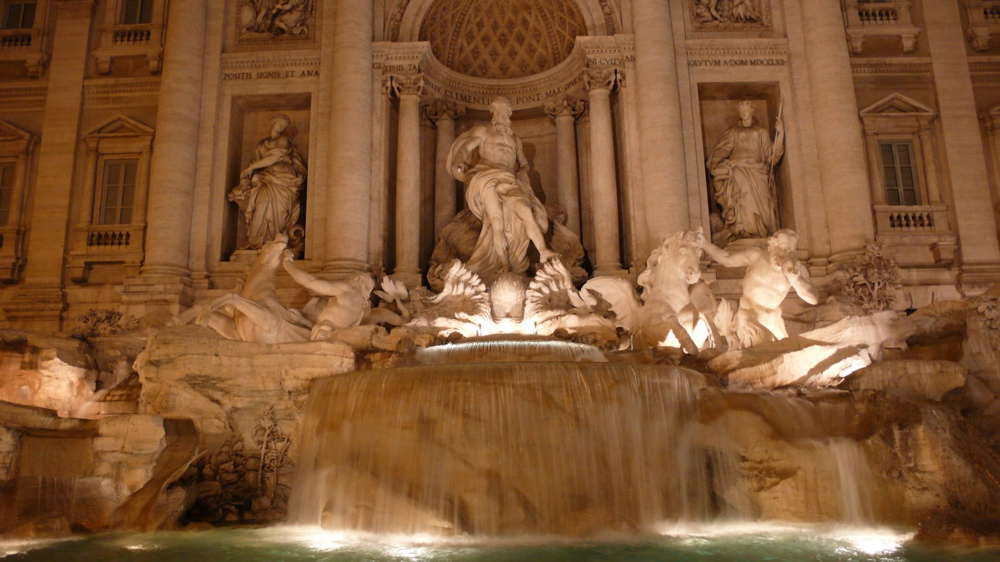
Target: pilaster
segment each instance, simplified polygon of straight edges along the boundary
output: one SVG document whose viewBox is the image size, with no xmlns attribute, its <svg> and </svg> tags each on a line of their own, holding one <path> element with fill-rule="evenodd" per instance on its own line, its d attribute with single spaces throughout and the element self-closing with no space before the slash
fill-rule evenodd
<svg viewBox="0 0 1000 562">
<path fill-rule="evenodd" d="M 56 0 L 56 14 L 51 60 L 38 160 L 38 173 L 34 188 L 34 203 L 30 211 L 30 228 L 23 285 L 17 288 L 4 307 L 10 325 L 29 329 L 56 330 L 61 328 L 61 316 L 66 304 L 64 277 L 67 231 L 70 220 L 70 207 L 73 196 L 73 173 L 75 168 L 83 93 L 83 84 L 94 4 L 94 0 Z"/>
<path fill-rule="evenodd" d="M 833 262 L 845 259 L 874 239 L 869 177 L 866 165 L 866 155 L 845 34 L 843 17 L 839 3 L 826 0 L 801 0 L 801 8 L 813 118 L 817 128 L 816 141 L 818 152 L 821 186 L 829 231 Z M 824 123 L 833 123 L 832 127 L 824 127 Z"/>
<path fill-rule="evenodd" d="M 206 4 L 199 0 L 172 0 L 170 4 L 155 136 L 150 166 L 148 205 L 153 212 L 148 214 L 145 261 L 138 277 L 127 279 L 122 289 L 122 305 L 126 313 L 154 323 L 193 304 L 193 293 L 190 266 L 190 248 L 200 128 L 207 11 Z"/>
<path fill-rule="evenodd" d="M 923 2 L 927 33 L 939 109 L 944 151 L 947 161 L 946 172 L 951 188 L 962 261 L 960 283 L 963 290 L 974 294 L 982 291 L 995 281 L 1000 273 L 1000 251 L 983 147 L 958 3 L 952 2 Z"/>
</svg>

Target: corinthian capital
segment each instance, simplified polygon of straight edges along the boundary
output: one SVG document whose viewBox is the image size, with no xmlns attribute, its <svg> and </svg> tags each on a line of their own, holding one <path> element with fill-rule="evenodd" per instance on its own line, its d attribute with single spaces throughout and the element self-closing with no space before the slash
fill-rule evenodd
<svg viewBox="0 0 1000 562">
<path fill-rule="evenodd" d="M 616 67 L 598 66 L 593 66 L 586 69 L 583 75 L 584 87 L 588 92 L 597 89 L 613 90 L 623 79 L 622 71 Z"/>
<path fill-rule="evenodd" d="M 547 115 L 553 118 L 568 115 L 577 118 L 582 115 L 586 108 L 586 102 L 583 100 L 571 100 L 565 96 L 561 96 L 545 103 L 544 110 Z"/>
<path fill-rule="evenodd" d="M 392 93 L 398 97 L 405 95 L 422 95 L 424 88 L 424 78 L 423 74 L 397 74 L 390 76 L 389 83 Z"/>
<path fill-rule="evenodd" d="M 424 107 L 425 116 L 430 120 L 436 122 L 442 119 L 447 119 L 454 120 L 464 115 L 466 110 L 465 105 L 460 105 L 452 101 L 440 98 L 438 98 Z"/>
</svg>

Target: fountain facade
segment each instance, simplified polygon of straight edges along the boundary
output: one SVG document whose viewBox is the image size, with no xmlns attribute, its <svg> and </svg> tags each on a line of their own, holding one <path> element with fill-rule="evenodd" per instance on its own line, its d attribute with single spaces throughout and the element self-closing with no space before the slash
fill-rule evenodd
<svg viewBox="0 0 1000 562">
<path fill-rule="evenodd" d="M 641 534 L 677 524 L 723 520 L 879 523 L 983 530 L 1000 504 L 1000 312 L 989 286 L 1000 278 L 996 198 L 1000 93 L 990 86 L 989 28 L 976 6 L 926 0 L 882 6 L 820 0 L 380 0 L 171 2 L 101 3 L 0 1 L 9 49 L 0 53 L 0 532 L 168 527 L 181 522 L 298 521 L 343 531 L 476 536 Z"/>
</svg>

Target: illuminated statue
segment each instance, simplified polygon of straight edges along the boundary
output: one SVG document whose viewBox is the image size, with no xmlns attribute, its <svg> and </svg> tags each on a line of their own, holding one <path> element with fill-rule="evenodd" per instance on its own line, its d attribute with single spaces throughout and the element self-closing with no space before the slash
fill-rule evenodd
<svg viewBox="0 0 1000 562">
<path fill-rule="evenodd" d="M 454 178 L 466 183 L 466 206 L 483 223 L 474 251 L 466 266 L 488 283 L 504 272 L 524 273 L 529 268 L 528 249 L 529 243 L 534 244 L 543 263 L 556 255 L 546 244 L 544 237 L 549 225 L 545 208 L 533 193 L 528 180 L 528 161 L 524 154 L 521 142 L 513 133 L 511 126 L 511 104 L 505 97 L 492 100 L 492 124 L 477 126 L 459 136 L 451 147 L 447 164 Z"/>
</svg>

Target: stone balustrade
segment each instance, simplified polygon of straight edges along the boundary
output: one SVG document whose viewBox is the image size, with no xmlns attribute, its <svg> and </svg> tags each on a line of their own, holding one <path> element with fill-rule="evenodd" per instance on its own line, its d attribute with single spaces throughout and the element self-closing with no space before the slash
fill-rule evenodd
<svg viewBox="0 0 1000 562">
<path fill-rule="evenodd" d="M 41 29 L 36 28 L 28 29 L 8 29 L 0 30 L 0 62 L 16 62 L 23 61 L 27 66 L 29 75 L 34 78 L 39 77 L 43 71 L 47 57 L 44 48 L 44 43 Z"/>
<path fill-rule="evenodd" d="M 910 53 L 914 51 L 920 30 L 913 25 L 911 15 L 911 2 L 907 1 L 882 2 L 876 3 L 853 0 L 847 0 L 843 5 L 848 36 L 852 52 L 857 55 L 862 53 L 866 38 L 873 36 L 900 36 L 904 53 Z"/>
<path fill-rule="evenodd" d="M 949 232 L 947 224 L 947 206 L 940 204 L 909 206 L 878 205 L 874 206 L 876 217 L 876 225 L 879 236 L 899 234 L 936 234 Z"/>
<path fill-rule="evenodd" d="M 78 225 L 73 231 L 73 242 L 69 262 L 70 277 L 74 282 L 81 283 L 87 282 L 93 263 L 121 263 L 130 271 L 137 272 L 144 258 L 143 241 L 145 224 L 130 224 L 128 225 Z"/>
<path fill-rule="evenodd" d="M 974 50 L 982 52 L 988 49 L 990 38 L 992 34 L 1000 33 L 1000 0 L 966 0 L 964 4 L 968 18 L 968 25 L 967 32 Z"/>
<path fill-rule="evenodd" d="M 119 25 L 115 26 L 112 32 L 112 43 L 115 45 L 144 45 L 149 44 L 153 33 L 151 24 L 138 24 L 134 25 Z"/>
<path fill-rule="evenodd" d="M 12 50 L 30 47 L 32 43 L 32 34 L 31 30 L 13 29 L 9 30 L 0 30 L 0 50 Z"/>
<path fill-rule="evenodd" d="M 158 74 L 162 67 L 163 47 L 165 32 L 165 3 L 155 2 L 151 22 L 126 24 L 116 23 L 102 27 L 98 47 L 94 52 L 94 57 L 100 74 L 110 74 L 112 61 L 115 57 L 130 56 L 146 56 L 151 74 Z M 108 11 L 105 16 L 108 21 L 115 21 L 117 14 L 113 11 Z M 108 3 L 109 10 L 113 10 L 117 3 Z"/>
</svg>

